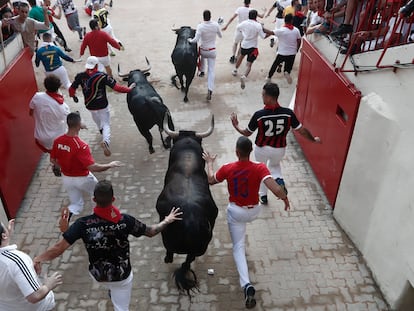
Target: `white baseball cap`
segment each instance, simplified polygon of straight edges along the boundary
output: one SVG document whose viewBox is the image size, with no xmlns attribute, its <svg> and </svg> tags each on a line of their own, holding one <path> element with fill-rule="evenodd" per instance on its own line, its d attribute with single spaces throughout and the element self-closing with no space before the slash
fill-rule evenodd
<svg viewBox="0 0 414 311">
<path fill-rule="evenodd" d="M 99 64 L 99 61 L 97 57 L 93 56 L 89 56 L 87 59 L 85 66 L 86 69 L 91 69 L 95 68 L 95 66 Z"/>
</svg>

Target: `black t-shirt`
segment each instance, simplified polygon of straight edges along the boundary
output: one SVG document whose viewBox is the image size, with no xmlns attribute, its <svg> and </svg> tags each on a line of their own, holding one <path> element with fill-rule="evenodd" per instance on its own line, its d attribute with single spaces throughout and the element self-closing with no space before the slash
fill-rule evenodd
<svg viewBox="0 0 414 311">
<path fill-rule="evenodd" d="M 136 237 L 144 235 L 147 226 L 128 214 L 122 214 L 121 220 L 117 223 L 113 223 L 105 220 L 93 214 L 76 220 L 63 235 L 64 239 L 71 245 L 78 239 L 82 239 L 89 256 L 89 271 L 98 282 L 112 282 L 124 280 L 128 277 L 131 271 L 129 243 L 128 236 L 130 234 Z"/>
<path fill-rule="evenodd" d="M 299 129 L 301 125 L 293 111 L 291 109 L 283 107 L 279 107 L 272 110 L 265 108 L 254 113 L 248 124 L 248 130 L 253 133 L 257 128 L 258 131 L 255 142 L 256 146 L 269 146 L 277 148 L 286 147 L 286 137 L 291 127 L 295 129 Z"/>
<path fill-rule="evenodd" d="M 80 84 L 81 86 L 85 101 L 85 105 L 88 110 L 97 110 L 105 108 L 108 106 L 108 103 L 106 91 L 106 86 L 114 88 L 116 82 L 113 78 L 102 72 L 97 71 L 94 75 L 90 76 L 85 72 L 77 74 L 71 87 L 77 89 Z"/>
</svg>

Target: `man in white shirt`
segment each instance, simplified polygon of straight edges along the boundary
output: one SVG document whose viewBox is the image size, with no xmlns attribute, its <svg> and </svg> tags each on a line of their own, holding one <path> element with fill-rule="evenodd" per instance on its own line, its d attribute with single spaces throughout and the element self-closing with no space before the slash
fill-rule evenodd
<svg viewBox="0 0 414 311">
<path fill-rule="evenodd" d="M 223 31 L 227 30 L 228 27 L 235 18 L 238 17 L 238 24 L 248 19 L 248 15 L 250 10 L 252 9 L 248 6 L 250 6 L 251 0 L 244 0 L 244 6 L 238 7 L 233 15 L 222 29 Z M 234 37 L 234 41 L 232 49 L 233 54 L 230 58 L 230 63 L 234 64 L 236 61 L 236 55 L 237 48 L 240 43 L 242 40 L 242 36 L 240 32 L 236 30 Z M 237 55 L 241 52 L 237 53 L 237 54 Z"/>
<path fill-rule="evenodd" d="M 236 31 L 241 32 L 243 38 L 241 44 L 241 54 L 238 58 L 235 67 L 232 72 L 233 76 L 237 76 L 237 71 L 243 60 L 247 54 L 247 58 L 246 69 L 240 80 L 241 82 L 241 88 L 244 89 L 245 87 L 245 81 L 249 73 L 250 73 L 253 62 L 255 61 L 258 55 L 258 37 L 265 38 L 266 34 L 264 33 L 262 25 L 256 20 L 258 15 L 257 10 L 249 10 L 249 19 L 241 23 L 237 26 Z"/>
<path fill-rule="evenodd" d="M 299 30 L 293 26 L 293 14 L 287 14 L 284 19 L 285 23 L 281 28 L 271 31 L 264 29 L 267 35 L 275 35 L 278 39 L 279 42 L 277 55 L 269 71 L 268 75 L 266 79 L 266 83 L 271 82 L 271 79 L 278 66 L 284 62 L 284 75 L 290 85 L 292 83 L 292 79 L 290 75 L 295 59 L 296 54 L 299 49 L 301 42 L 301 36 Z"/>
<path fill-rule="evenodd" d="M 219 26 L 217 22 L 211 21 L 211 13 L 209 10 L 205 10 L 203 13 L 204 22 L 199 24 L 197 27 L 195 37 L 187 40 L 191 43 L 199 42 L 199 50 L 201 66 L 200 67 L 200 77 L 204 76 L 205 69 L 205 65 L 206 59 L 208 66 L 208 89 L 207 100 L 211 100 L 212 93 L 214 89 L 215 72 L 216 50 L 216 38 L 217 36 L 221 38 L 222 34 Z"/>
<path fill-rule="evenodd" d="M 45 311 L 52 310 L 55 306 L 55 302 L 54 295 L 52 291 L 56 286 L 62 284 L 62 276 L 56 272 L 46 278 L 43 285 L 39 282 L 38 277 L 35 271 L 32 259 L 25 253 L 18 250 L 15 244 L 10 245 L 10 237 L 14 228 L 14 220 L 10 220 L 7 227 L 0 222 L 0 310 L 5 311 Z"/>
</svg>

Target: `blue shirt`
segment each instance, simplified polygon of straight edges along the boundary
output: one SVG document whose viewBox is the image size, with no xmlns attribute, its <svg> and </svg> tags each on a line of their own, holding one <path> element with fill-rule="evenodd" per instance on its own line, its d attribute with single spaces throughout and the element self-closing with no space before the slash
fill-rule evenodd
<svg viewBox="0 0 414 311">
<path fill-rule="evenodd" d="M 55 70 L 61 66 L 62 66 L 62 62 L 60 58 L 62 58 L 70 62 L 74 62 L 73 58 L 65 54 L 61 49 L 56 46 L 52 44 L 48 44 L 44 46 L 41 46 L 36 53 L 35 65 L 38 67 L 41 61 L 45 68 L 47 72 Z"/>
</svg>

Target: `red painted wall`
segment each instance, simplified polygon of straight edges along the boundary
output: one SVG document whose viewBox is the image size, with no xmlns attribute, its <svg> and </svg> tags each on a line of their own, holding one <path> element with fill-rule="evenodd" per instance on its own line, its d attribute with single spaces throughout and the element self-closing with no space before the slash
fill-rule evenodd
<svg viewBox="0 0 414 311">
<path fill-rule="evenodd" d="M 332 207 L 334 207 L 339 186 L 359 106 L 361 95 L 348 80 L 335 70 L 312 45 L 308 40 L 304 39 L 303 43 L 295 105 L 295 113 L 301 122 L 316 136 L 320 136 L 322 140 L 322 145 L 310 143 L 298 134 L 295 134 L 312 168 Z"/>
<path fill-rule="evenodd" d="M 29 103 L 33 95 L 37 91 L 37 87 L 30 52 L 26 47 L 0 77 L 0 178 L 0 195 L 8 217 L 13 218 L 15 217 L 40 158 L 41 153 L 39 149 L 35 144 L 33 135 L 34 123 L 33 118 L 29 116 Z"/>
</svg>

